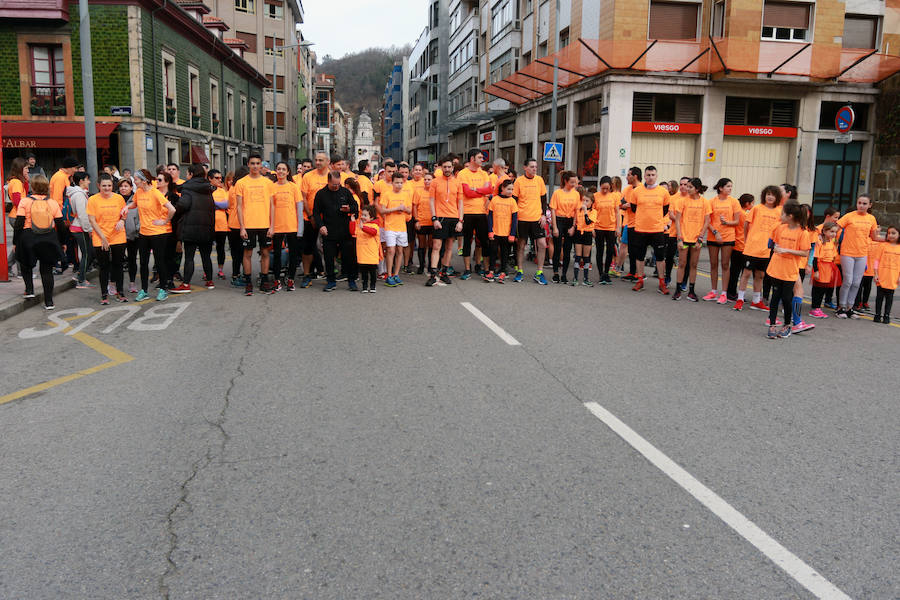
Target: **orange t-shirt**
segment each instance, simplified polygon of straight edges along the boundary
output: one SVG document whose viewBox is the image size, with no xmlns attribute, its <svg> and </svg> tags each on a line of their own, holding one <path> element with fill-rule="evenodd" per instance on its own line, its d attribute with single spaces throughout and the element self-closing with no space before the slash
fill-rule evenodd
<svg viewBox="0 0 900 600">
<path fill-rule="evenodd" d="M 19 192 L 20 196 L 19 201 L 21 202 L 26 196 L 25 187 L 21 180 L 17 178 L 9 179 L 7 192 L 11 201 L 14 194 Z M 8 216 L 8 217 L 14 219 L 17 217 L 17 208 L 14 204 Z"/>
<path fill-rule="evenodd" d="M 594 221 L 594 229 L 604 231 L 615 231 L 616 227 L 616 219 L 619 208 L 621 196 L 618 192 L 612 192 L 605 194 L 597 191 L 593 196 L 593 209 L 596 215 L 592 218 Z"/>
<path fill-rule="evenodd" d="M 702 232 L 704 222 L 706 216 L 711 214 L 712 210 L 708 199 L 699 196 L 695 199 L 687 196 L 679 201 L 678 214 L 680 214 L 682 239 L 684 243 L 695 243 Z"/>
<path fill-rule="evenodd" d="M 539 176 L 535 176 L 531 178 L 522 175 L 515 180 L 514 185 L 513 196 L 517 198 L 518 202 L 519 220 L 527 222 L 535 222 L 539 221 L 542 215 L 541 204 L 541 196 L 547 195 L 547 189 L 544 180 Z"/>
<path fill-rule="evenodd" d="M 643 187 L 643 185 L 639 183 L 636 188 L 628 184 L 623 191 L 623 197 L 627 203 L 624 212 L 627 226 L 634 229 L 636 216 L 630 205 L 633 201 L 632 196 L 634 191 Z"/>
<path fill-rule="evenodd" d="M 663 213 L 664 209 L 669 203 L 669 193 L 663 186 L 659 185 L 652 188 L 642 186 L 633 191 L 631 201 L 637 208 L 635 222 L 635 231 L 642 233 L 660 233 L 664 231 L 667 218 Z"/>
<path fill-rule="evenodd" d="M 379 227 L 375 220 L 364 224 L 358 220 L 356 223 L 356 246 L 357 260 L 358 264 L 369 265 L 375 265 L 380 261 L 381 255 L 381 249 Z M 366 233 L 362 228 L 367 226 L 376 229 L 374 234 Z"/>
<path fill-rule="evenodd" d="M 713 229 L 717 230 L 721 237 L 722 242 L 736 242 L 736 226 L 728 225 L 722 225 L 720 218 L 721 217 L 728 221 L 732 221 L 739 217 L 741 210 L 739 201 L 731 196 L 722 199 L 717 196 L 710 200 L 712 211 L 707 239 L 710 241 L 718 241 L 713 233 Z"/>
<path fill-rule="evenodd" d="M 781 248 L 792 250 L 809 251 L 810 247 L 809 237 L 806 231 L 799 227 L 791 228 L 786 224 L 781 224 L 773 231 L 771 239 Z M 785 254 L 773 253 L 766 273 L 771 277 L 784 281 L 793 282 L 799 278 L 799 268 L 797 257 L 791 254 Z"/>
<path fill-rule="evenodd" d="M 678 212 L 683 201 L 687 196 L 680 193 L 680 192 L 669 196 L 669 205 L 668 218 L 670 222 L 669 231 L 669 238 L 677 238 L 677 229 L 674 223 L 674 214 Z"/>
<path fill-rule="evenodd" d="M 321 175 L 316 169 L 312 169 L 304 174 L 302 179 L 301 190 L 304 203 L 303 211 L 305 220 L 310 222 L 314 206 L 315 194 L 327 185 L 328 179 L 328 171 Z M 374 198 L 370 195 L 369 201 L 373 202 Z"/>
<path fill-rule="evenodd" d="M 392 209 L 404 205 L 411 210 L 412 204 L 412 192 L 408 189 L 403 189 L 399 192 L 394 192 L 393 189 L 387 189 L 381 193 L 378 201 L 380 206 L 387 209 Z M 406 231 L 406 221 L 407 213 L 401 211 L 383 214 L 385 231 L 400 232 Z"/>
<path fill-rule="evenodd" d="M 261 176 L 254 178 L 248 175 L 235 183 L 235 192 L 242 209 L 243 227 L 247 229 L 268 229 L 271 224 L 270 210 L 274 184 L 266 177 Z"/>
<path fill-rule="evenodd" d="M 505 181 L 510 179 L 509 173 L 505 173 L 501 175 L 498 175 L 492 172 L 489 176 L 493 191 L 495 195 L 499 195 L 500 190 L 499 189 L 500 184 Z"/>
<path fill-rule="evenodd" d="M 735 237 L 736 235 L 734 251 L 743 252 L 745 245 L 745 237 L 744 232 L 746 219 L 749 214 L 750 210 L 742 210 L 739 217 L 739 222 L 735 229 Z"/>
<path fill-rule="evenodd" d="M 272 192 L 275 212 L 273 233 L 296 233 L 298 229 L 297 209 L 296 204 L 302 201 L 302 197 L 299 187 L 292 182 L 286 181 L 282 186 L 277 183 L 272 184 Z"/>
<path fill-rule="evenodd" d="M 768 207 L 764 204 L 757 204 L 751 208 L 750 212 L 746 219 L 750 224 L 748 229 L 743 252 L 745 256 L 757 258 L 768 258 L 770 254 L 768 242 L 774 229 L 780 224 L 782 210 L 780 206 Z"/>
<path fill-rule="evenodd" d="M 880 250 L 880 245 L 884 242 L 878 242 L 870 239 L 868 241 L 867 260 L 866 269 L 863 276 L 874 277 L 874 264 L 876 257 Z"/>
<path fill-rule="evenodd" d="M 586 212 L 586 211 L 580 208 L 576 212 L 575 220 L 576 230 L 580 233 L 588 233 L 594 230 L 595 226 L 592 217 L 590 225 L 587 223 L 586 216 L 590 217 L 591 213 L 596 214 L 596 212 L 591 209 Z"/>
<path fill-rule="evenodd" d="M 32 198 L 26 196 L 21 199 L 18 208 L 18 212 L 25 216 L 25 220 L 24 229 L 31 229 L 31 206 L 33 202 Z M 60 206 L 51 198 L 47 197 L 48 208 L 53 218 L 62 218 L 62 214 Z M 41 195 L 35 195 L 33 196 L 39 199 L 46 197 Z"/>
<path fill-rule="evenodd" d="M 417 221 L 420 226 L 427 226 L 431 225 L 430 191 L 424 187 L 415 190 L 413 197 L 413 205 L 415 209 Z"/>
<path fill-rule="evenodd" d="M 49 197 L 55 201 L 56 201 L 59 206 L 63 205 L 65 197 L 65 190 L 69 183 L 69 176 L 60 169 L 51 177 L 49 184 Z"/>
<path fill-rule="evenodd" d="M 215 213 L 215 232 L 225 232 L 229 231 L 228 221 L 229 215 L 227 209 L 222 209 L 216 208 Z M 217 188 L 212 195 L 215 202 L 227 202 L 229 199 L 229 192 L 223 188 Z"/>
<path fill-rule="evenodd" d="M 457 177 L 460 183 L 468 185 L 470 189 L 474 190 L 490 184 L 490 176 L 484 170 L 480 169 L 473 171 L 467 167 L 460 171 Z M 486 214 L 487 210 L 485 205 L 487 196 L 480 196 L 476 198 L 470 198 L 464 195 L 463 197 L 464 207 L 464 214 Z"/>
<path fill-rule="evenodd" d="M 368 203 L 374 203 L 374 185 L 368 177 L 364 175 L 355 176 L 360 187 L 360 192 L 366 192 Z"/>
<path fill-rule="evenodd" d="M 581 203 L 581 194 L 574 188 L 568 191 L 564 189 L 559 189 L 555 190 L 551 198 L 550 204 L 550 208 L 555 211 L 557 217 L 573 218 Z"/>
<path fill-rule="evenodd" d="M 459 212 L 459 202 L 463 197 L 462 187 L 457 177 L 452 176 L 449 178 L 434 179 L 430 187 L 430 197 L 434 198 L 435 206 L 435 216 L 440 217 L 461 219 L 462 215 Z"/>
<path fill-rule="evenodd" d="M 872 215 L 867 213 L 862 215 L 855 211 L 842 216 L 838 221 L 838 225 L 843 229 L 843 239 L 840 250 L 841 256 L 856 257 L 867 256 L 868 250 L 867 240 L 871 239 L 871 233 L 878 230 L 877 219 Z"/>
<path fill-rule="evenodd" d="M 818 239 L 816 244 L 814 256 L 820 262 L 828 262 L 833 263 L 837 256 L 836 247 L 834 241 L 830 241 L 824 242 Z"/>
<path fill-rule="evenodd" d="M 493 225 L 492 232 L 497 236 L 506 237 L 510 235 L 516 235 L 516 232 L 511 232 L 512 222 L 512 215 L 518 213 L 518 206 L 516 200 L 511 197 L 498 196 L 493 197 L 489 204 L 489 209 L 492 213 Z"/>
<path fill-rule="evenodd" d="M 166 206 L 169 202 L 163 194 L 156 189 L 152 189 L 146 192 L 141 189 L 137 189 L 133 197 L 133 202 L 137 205 L 140 224 L 140 235 L 145 236 L 158 235 L 172 232 L 171 221 L 162 226 L 154 225 L 152 221 L 161 219 L 168 220 L 168 210 Z"/>
<path fill-rule="evenodd" d="M 240 229 L 240 225 L 238 220 L 236 207 L 237 199 L 235 187 L 233 185 L 228 191 L 228 200 L 229 204 L 228 211 L 228 221 L 227 221 L 229 229 Z"/>
<path fill-rule="evenodd" d="M 818 242 L 818 234 L 814 231 L 804 230 L 804 234 L 806 237 L 806 242 L 811 249 L 813 244 Z M 804 256 L 796 256 L 797 265 L 799 270 L 804 270 L 809 263 L 809 258 L 808 253 Z"/>
<path fill-rule="evenodd" d="M 95 219 L 99 228 L 110 245 L 119 244 L 125 244 L 127 240 L 124 224 L 120 231 L 116 231 L 115 227 L 122 220 L 121 213 L 126 204 L 124 199 L 121 195 L 114 193 L 106 199 L 98 193 L 89 197 L 87 205 L 87 213 Z M 92 231 L 92 245 L 97 248 L 103 245 L 95 227 Z"/>
<path fill-rule="evenodd" d="M 893 290 L 898 287 L 898 279 L 900 279 L 900 244 L 894 244 L 883 242 L 878 244 L 878 249 L 875 259 L 878 263 L 878 287 Z"/>
</svg>

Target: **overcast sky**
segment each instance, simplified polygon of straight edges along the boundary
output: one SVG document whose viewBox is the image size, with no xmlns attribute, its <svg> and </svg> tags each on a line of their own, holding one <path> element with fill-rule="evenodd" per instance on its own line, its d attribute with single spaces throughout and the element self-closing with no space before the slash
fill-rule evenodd
<svg viewBox="0 0 900 600">
<path fill-rule="evenodd" d="M 401 46 L 414 43 L 426 25 L 428 3 L 420 0 L 302 0 L 305 16 L 301 29 L 304 39 L 315 43 L 312 49 L 320 60 L 327 53 L 336 58 L 371 47 Z"/>
</svg>

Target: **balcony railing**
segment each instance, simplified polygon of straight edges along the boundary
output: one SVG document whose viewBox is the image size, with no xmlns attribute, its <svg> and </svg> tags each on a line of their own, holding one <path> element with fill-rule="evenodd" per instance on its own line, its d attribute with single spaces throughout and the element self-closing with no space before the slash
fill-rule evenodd
<svg viewBox="0 0 900 600">
<path fill-rule="evenodd" d="M 31 87 L 31 103 L 30 107 L 32 115 L 66 115 L 65 85 L 55 86 L 37 85 Z"/>
</svg>

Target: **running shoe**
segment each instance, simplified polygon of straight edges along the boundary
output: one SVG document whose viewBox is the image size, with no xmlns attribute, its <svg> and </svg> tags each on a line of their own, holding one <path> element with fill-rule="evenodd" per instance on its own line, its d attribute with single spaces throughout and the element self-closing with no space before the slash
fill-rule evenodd
<svg viewBox="0 0 900 600">
<path fill-rule="evenodd" d="M 217 277 L 224 280 L 226 277 L 222 269 L 219 269 L 217 273 Z"/>
<path fill-rule="evenodd" d="M 782 319 L 778 318 L 776 318 L 776 322 L 775 322 L 774 326 L 779 326 L 783 325 L 783 323 Z M 769 326 L 773 326 L 770 321 L 767 317 L 766 321 L 766 325 Z"/>
<path fill-rule="evenodd" d="M 539 273 L 536 273 L 533 277 L 533 281 L 534 281 L 540 285 L 548 285 L 548 283 L 543 273 L 543 272 Z"/>
<path fill-rule="evenodd" d="M 55 305 L 52 303 L 48 304 L 45 304 L 44 308 L 46 309 L 44 310 L 51 310 L 55 309 Z"/>
<path fill-rule="evenodd" d="M 825 312 L 820 309 L 822 308 L 816 308 L 818 309 L 814 309 L 809 312 L 809 316 L 815 318 L 828 318 L 828 316 Z"/>
<path fill-rule="evenodd" d="M 115 296 L 116 301 L 120 303 L 126 303 L 129 301 L 127 297 L 123 294 L 118 294 L 118 292 Z"/>
<path fill-rule="evenodd" d="M 638 279 L 634 286 L 633 285 L 632 290 L 637 292 L 642 290 L 644 286 L 644 283 L 643 279 Z"/>
<path fill-rule="evenodd" d="M 770 339 L 777 339 L 778 335 L 777 334 L 777 330 L 775 326 L 769 326 L 768 329 L 767 334 L 767 338 Z"/>
<path fill-rule="evenodd" d="M 138 302 L 146 300 L 149 296 L 147 292 L 142 289 L 138 292 L 138 293 L 135 299 Z"/>
<path fill-rule="evenodd" d="M 252 282 L 248 281 L 245 286 L 245 296 L 252 296 L 253 294 L 253 286 Z"/>
<path fill-rule="evenodd" d="M 588 279 L 584 279 L 582 282 L 582 286 L 589 287 L 593 287 L 594 284 Z"/>
<path fill-rule="evenodd" d="M 100 303 L 102 305 L 108 305 L 110 304 L 109 300 L 107 296 L 105 296 L 101 298 Z"/>
<path fill-rule="evenodd" d="M 691 291 L 692 292 L 688 292 L 687 297 L 689 301 L 694 302 L 698 302 L 699 300 L 698 296 L 693 292 Z"/>
<path fill-rule="evenodd" d="M 851 319 L 859 319 L 860 317 L 858 313 L 855 310 L 851 309 L 846 311 L 847 316 Z"/>
<path fill-rule="evenodd" d="M 461 248 L 457 250 L 458 257 L 459 256 L 463 256 L 463 249 Z"/>
<path fill-rule="evenodd" d="M 815 328 L 814 324 L 801 321 L 799 324 L 792 326 L 791 330 L 793 334 L 801 333 L 809 330 Z"/>
<path fill-rule="evenodd" d="M 95 285 L 86 280 L 76 283 L 76 289 L 89 289 L 95 287 Z"/>
<path fill-rule="evenodd" d="M 870 306 L 868 302 L 865 302 L 861 305 L 861 309 L 866 312 L 871 312 L 871 310 Z"/>
<path fill-rule="evenodd" d="M 624 281 L 631 282 L 636 282 L 638 278 L 634 275 L 630 273 L 622 277 L 623 282 Z"/>
<path fill-rule="evenodd" d="M 670 292 L 666 284 L 663 280 L 659 280 L 658 292 L 661 294 L 665 295 L 669 295 Z"/>
<path fill-rule="evenodd" d="M 340 274 L 336 274 L 335 281 L 338 282 L 342 282 L 347 280 L 347 275 L 343 273 L 338 273 Z"/>
<path fill-rule="evenodd" d="M 448 276 L 452 276 L 451 277 L 459 275 L 459 274 L 452 266 L 448 266 L 446 270 Z"/>
<path fill-rule="evenodd" d="M 356 281 L 350 281 L 348 284 L 348 290 L 352 292 L 358 292 L 359 290 Z"/>
<path fill-rule="evenodd" d="M 672 300 L 675 301 L 680 301 L 682 297 L 682 294 L 681 290 L 676 288 L 675 292 L 672 296 Z"/>
<path fill-rule="evenodd" d="M 373 294 L 377 292 L 377 290 L 373 285 L 373 287 L 369 289 L 369 293 L 371 293 Z"/>
<path fill-rule="evenodd" d="M 716 293 L 712 291 L 711 291 L 701 298 L 705 301 L 713 301 L 717 300 L 718 297 Z"/>
<path fill-rule="evenodd" d="M 750 309 L 753 310 L 764 311 L 768 312 L 771 308 L 761 300 L 757 302 L 752 302 L 750 305 Z"/>
<path fill-rule="evenodd" d="M 302 288 L 309 288 L 311 285 L 312 281 L 310 277 L 306 276 L 304 276 L 301 281 L 300 286 Z"/>
<path fill-rule="evenodd" d="M 792 327 L 790 326 L 785 326 L 777 333 L 778 337 L 784 339 L 789 337 L 792 333 Z"/>
<path fill-rule="evenodd" d="M 566 276 L 564 274 L 561 278 L 560 276 L 559 283 L 562 284 L 567 284 L 568 282 L 568 280 Z"/>
<path fill-rule="evenodd" d="M 190 284 L 182 283 L 182 284 L 172 289 L 171 292 L 178 294 L 189 293 L 191 292 L 191 288 Z"/>
<path fill-rule="evenodd" d="M 470 270 L 468 270 L 468 269 L 464 271 L 460 277 L 460 280 L 466 280 L 470 279 L 472 274 Z"/>
<path fill-rule="evenodd" d="M 365 286 L 359 291 L 362 293 L 368 293 L 369 291 L 368 287 L 365 287 Z"/>
<path fill-rule="evenodd" d="M 395 285 L 403 285 L 404 283 L 399 277 L 399 275 L 395 275 L 394 277 L 394 281 Z"/>
<path fill-rule="evenodd" d="M 560 278 L 558 274 L 559 273 L 554 273 L 551 279 L 553 283 L 558 283 L 560 282 Z"/>
<path fill-rule="evenodd" d="M 613 277 L 617 277 L 617 278 L 621 276 L 621 274 L 618 270 L 614 268 L 610 268 L 608 272 L 607 271 L 607 275 Z"/>
<path fill-rule="evenodd" d="M 886 315 L 884 317 L 883 315 L 882 322 L 884 324 L 891 324 L 891 321 L 890 316 Z"/>
<path fill-rule="evenodd" d="M 425 274 L 424 273 L 425 267 L 421 265 L 416 269 L 416 274 L 419 275 Z"/>
<path fill-rule="evenodd" d="M 501 271 L 495 278 L 496 282 L 500 284 L 504 284 L 506 279 L 506 273 Z"/>
<path fill-rule="evenodd" d="M 335 281 L 329 281 L 323 289 L 324 292 L 331 292 L 335 290 L 337 286 L 337 285 Z"/>
<path fill-rule="evenodd" d="M 275 292 L 281 291 L 283 289 L 283 285 L 281 281 L 278 281 L 273 283 L 272 291 Z"/>
<path fill-rule="evenodd" d="M 210 290 L 215 289 L 215 285 L 213 281 L 212 280 L 208 280 L 205 284 L 206 289 Z"/>
<path fill-rule="evenodd" d="M 377 277 L 378 280 L 386 280 L 387 278 L 388 277 L 386 272 L 379 274 Z"/>
<path fill-rule="evenodd" d="M 425 284 L 425 286 L 430 287 L 434 286 L 434 285 L 437 281 L 437 277 L 433 274 L 431 274 Z"/>
<path fill-rule="evenodd" d="M 396 287 L 397 284 L 395 283 L 394 278 L 393 276 L 390 276 L 385 279 L 384 284 L 389 287 Z"/>
<path fill-rule="evenodd" d="M 132 281 L 129 286 L 129 293 L 136 293 L 138 290 L 136 283 Z"/>
<path fill-rule="evenodd" d="M 523 275 L 524 277 L 523 271 L 519 270 L 517 270 L 515 275 L 513 279 L 513 282 L 517 283 L 521 283 L 523 280 Z"/>
<path fill-rule="evenodd" d="M 823 304 L 825 307 L 831 309 L 831 310 L 835 310 L 839 307 L 833 302 L 827 302 Z"/>
<path fill-rule="evenodd" d="M 442 272 L 440 275 L 440 281 L 447 285 L 451 285 L 452 281 L 447 273 Z"/>
<path fill-rule="evenodd" d="M 26 299 L 31 299 L 35 298 L 35 295 L 33 291 L 26 291 L 23 296 Z"/>
<path fill-rule="evenodd" d="M 722 305 L 727 304 L 729 301 L 726 294 L 724 293 L 723 293 L 718 297 L 717 304 Z"/>
<path fill-rule="evenodd" d="M 493 282 L 495 278 L 493 272 L 494 271 L 490 271 L 483 276 L 483 280 L 486 282 Z"/>
<path fill-rule="evenodd" d="M 736 311 L 741 311 L 743 308 L 744 304 L 744 300 L 739 299 L 735 301 L 735 305 L 732 309 Z"/>
<path fill-rule="evenodd" d="M 288 291 L 295 291 L 296 287 L 295 288 L 295 283 L 293 279 L 289 279 L 286 281 L 286 285 L 285 289 Z"/>
<path fill-rule="evenodd" d="M 570 282 L 566 281 L 565 283 L 566 283 L 572 286 L 577 286 L 578 284 L 578 280 L 576 279 L 572 279 L 574 280 Z"/>
</svg>

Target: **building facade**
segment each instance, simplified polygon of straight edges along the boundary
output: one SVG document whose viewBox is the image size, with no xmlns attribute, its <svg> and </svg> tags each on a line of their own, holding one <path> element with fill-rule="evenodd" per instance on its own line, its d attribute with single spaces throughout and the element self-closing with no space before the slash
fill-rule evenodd
<svg viewBox="0 0 900 600">
<path fill-rule="evenodd" d="M 409 80 L 408 75 L 408 69 L 404 69 L 404 61 L 396 61 L 385 87 L 383 112 L 382 141 L 383 156 L 398 160 L 405 159 L 403 122 L 404 118 L 404 89 L 408 89 Z"/>
<path fill-rule="evenodd" d="M 314 87 L 315 91 L 315 102 L 313 106 L 315 123 L 315 150 L 321 150 L 330 156 L 334 142 L 334 111 L 336 103 L 335 96 L 335 76 L 323 73 L 317 73 Z"/>
<path fill-rule="evenodd" d="M 262 98 L 267 79 L 240 56 L 240 47 L 231 47 L 222 36 L 223 29 L 204 25 L 202 11 L 169 3 L 162 7 L 151 1 L 113 3 L 106 1 L 90 4 L 93 73 L 98 161 L 130 168 L 149 167 L 170 162 L 181 164 L 204 162 L 233 170 L 249 153 L 262 150 Z M 57 166 L 66 155 L 85 156 L 78 3 L 59 0 L 53 12 L 36 19 L 23 2 L 6 2 L 0 10 L 0 66 L 7 76 L 0 86 L 3 126 L 4 160 L 33 151 L 45 169 Z"/>
<path fill-rule="evenodd" d="M 895 0 L 858 0 L 846 3 L 755 0 L 648 1 L 637 6 L 623 1 L 563 0 L 554 3 L 531 0 L 451 0 L 448 7 L 449 43 L 449 76 L 445 93 L 450 100 L 446 126 L 450 151 L 460 152 L 480 146 L 491 158 L 502 157 L 518 168 L 528 156 L 538 158 L 542 174 L 551 180 L 560 169 L 575 169 L 591 185 L 603 174 L 623 176 L 628 167 L 655 164 L 666 179 L 697 174 L 711 186 L 720 176 L 734 179 L 736 192 L 757 194 L 765 183 L 795 182 L 802 200 L 811 201 L 818 216 L 831 204 L 847 210 L 858 194 L 871 188 L 879 81 L 900 70 L 900 4 Z M 834 116 L 847 103 L 853 107 L 857 118 L 847 137 L 837 135 Z M 564 160 L 559 164 L 542 161 L 543 142 L 564 142 Z M 550 121 L 554 59 L 559 62 L 557 123 Z"/>
</svg>

